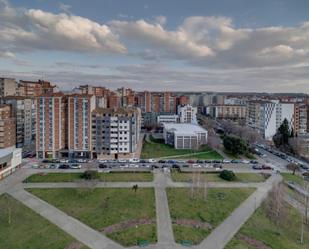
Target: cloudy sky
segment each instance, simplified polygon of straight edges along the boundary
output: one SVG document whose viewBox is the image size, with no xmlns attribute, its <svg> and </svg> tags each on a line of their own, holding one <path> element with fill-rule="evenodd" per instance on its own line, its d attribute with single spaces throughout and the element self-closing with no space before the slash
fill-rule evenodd
<svg viewBox="0 0 309 249">
<path fill-rule="evenodd" d="M 64 0 L 60 1 L 50 0 L 0 0 L 0 77 L 10 76 L 19 79 L 44 79 L 56 83 L 63 89 L 68 90 L 79 84 L 103 85 L 112 88 L 124 86 L 140 90 L 238 91 L 283 92 L 301 92 L 309 93 L 309 0 L 261 0 L 257 1 L 239 0 L 129 0 Z"/>
</svg>

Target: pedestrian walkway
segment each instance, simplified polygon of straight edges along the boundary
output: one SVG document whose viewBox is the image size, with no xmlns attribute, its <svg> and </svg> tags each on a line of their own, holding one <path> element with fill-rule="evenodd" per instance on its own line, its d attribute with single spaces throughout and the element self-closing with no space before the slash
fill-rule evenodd
<svg viewBox="0 0 309 249">
<path fill-rule="evenodd" d="M 232 213 L 228 218 L 223 221 L 201 244 L 196 247 L 198 249 L 223 249 L 226 245 L 234 236 L 238 231 L 250 217 L 254 212 L 261 204 L 263 200 L 267 197 L 268 192 L 272 189 L 273 185 L 278 184 L 282 179 L 281 175 L 275 174 L 277 175 L 273 175 L 261 186 L 246 200 L 235 210 Z"/>
<path fill-rule="evenodd" d="M 14 189 L 7 192 L 16 199 L 42 216 L 63 230 L 82 243 L 89 247 L 93 249 L 122 249 L 123 247 L 108 238 L 96 231 L 74 218 L 66 214 L 53 206 L 42 200 L 36 197 L 23 189 L 19 188 Z"/>
<path fill-rule="evenodd" d="M 155 187 L 156 211 L 157 221 L 157 226 L 158 244 L 159 248 L 168 248 L 168 245 L 172 245 L 176 242 L 174 242 L 174 238 L 171 219 L 169 209 L 167 196 L 166 194 L 167 178 L 161 170 L 155 170 L 154 173 L 155 177 L 154 181 Z"/>
</svg>

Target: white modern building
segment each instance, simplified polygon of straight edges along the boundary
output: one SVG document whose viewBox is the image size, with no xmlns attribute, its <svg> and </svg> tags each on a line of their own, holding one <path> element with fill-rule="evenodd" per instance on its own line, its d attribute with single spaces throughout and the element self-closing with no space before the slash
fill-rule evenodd
<svg viewBox="0 0 309 249">
<path fill-rule="evenodd" d="M 22 160 L 22 150 L 21 148 L 9 147 L 8 148 L 2 149 L 0 149 L 0 180 L 16 171 L 17 168 L 20 167 Z"/>
<path fill-rule="evenodd" d="M 186 123 L 197 124 L 197 117 L 196 119 L 197 111 L 197 107 L 192 107 L 191 105 L 187 105 L 183 106 L 179 105 L 181 106 L 178 106 L 178 110 L 177 112 L 179 116 L 179 122 L 182 123 Z"/>
<path fill-rule="evenodd" d="M 175 124 L 170 124 L 164 123 L 163 126 L 164 127 L 163 134 L 166 145 L 167 144 L 174 146 L 175 149 L 190 149 L 195 150 L 199 149 L 201 145 L 203 145 L 207 143 L 207 134 L 208 136 L 207 130 L 206 130 L 198 125 L 194 124 L 181 123 Z"/>
<path fill-rule="evenodd" d="M 163 115 L 158 115 L 157 118 L 157 123 L 161 125 L 164 123 L 179 123 L 179 116 L 175 114 L 161 114 Z"/>
<path fill-rule="evenodd" d="M 270 140 L 275 135 L 278 128 L 280 126 L 284 119 L 287 119 L 291 128 L 293 127 L 294 119 L 294 103 L 281 103 L 277 100 L 265 101 L 257 100 L 247 101 L 247 109 L 246 122 L 248 126 L 253 128 L 259 132 L 265 139 Z"/>
</svg>

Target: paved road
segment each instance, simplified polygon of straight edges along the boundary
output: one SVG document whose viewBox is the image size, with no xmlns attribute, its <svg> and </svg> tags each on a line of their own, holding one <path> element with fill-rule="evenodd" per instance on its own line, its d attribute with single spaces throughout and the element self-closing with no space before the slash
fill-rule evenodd
<svg viewBox="0 0 309 249">
<path fill-rule="evenodd" d="M 16 188 L 9 191 L 8 193 L 16 199 L 42 216 L 84 244 L 89 247 L 93 249 L 122 249 L 123 247 L 81 222 L 74 218 L 68 215 L 44 201 L 38 198 L 26 191 L 20 188 Z"/>
<path fill-rule="evenodd" d="M 270 191 L 274 184 L 278 184 L 283 178 L 279 175 L 275 174 L 270 177 L 266 182 L 266 183 L 262 185 L 245 201 L 235 210 L 232 213 L 229 217 L 225 220 L 199 245 L 194 248 L 201 249 L 223 249 L 228 242 L 232 239 L 237 232 L 242 226 L 250 217 L 259 206 L 262 202 L 267 196 L 268 192 Z"/>
</svg>

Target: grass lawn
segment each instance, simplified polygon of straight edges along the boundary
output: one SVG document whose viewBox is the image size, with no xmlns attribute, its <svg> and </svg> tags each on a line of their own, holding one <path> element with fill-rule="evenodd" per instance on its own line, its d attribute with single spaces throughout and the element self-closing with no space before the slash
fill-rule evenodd
<svg viewBox="0 0 309 249">
<path fill-rule="evenodd" d="M 218 152 L 208 147 L 208 149 L 204 148 L 205 152 L 198 152 L 188 155 L 182 156 L 178 157 L 180 156 L 175 157 L 175 159 L 192 159 L 196 160 L 201 159 L 201 160 L 206 159 L 213 159 L 222 160 L 223 158 Z"/>
<path fill-rule="evenodd" d="M 292 173 L 281 173 L 281 174 L 283 177 L 284 181 L 291 181 L 302 186 L 304 183 L 303 177 L 299 175 L 295 174 L 294 176 Z"/>
<path fill-rule="evenodd" d="M 63 249 L 68 247 L 71 243 L 76 242 L 76 240 L 48 221 L 24 205 L 8 195 L 0 195 L 0 248 L 7 249 Z M 9 216 L 8 214 L 9 210 L 8 206 L 11 206 L 11 224 L 8 223 Z M 84 246 L 82 249 L 89 248 Z"/>
<path fill-rule="evenodd" d="M 61 210 L 85 223 L 96 230 L 101 231 L 110 226 L 116 224 L 143 219 L 155 220 L 155 204 L 154 189 L 150 188 L 139 188 L 136 193 L 132 189 L 122 188 L 98 188 L 96 189 L 26 189 L 31 193 L 48 202 Z M 123 245 L 130 246 L 136 245 L 138 240 L 143 239 L 152 243 L 156 242 L 156 229 L 150 228 L 156 225 L 151 224 L 143 225 L 143 233 L 141 233 L 133 227 L 129 227 L 117 232 L 110 232 L 105 234 Z"/>
<path fill-rule="evenodd" d="M 236 173 L 236 177 L 238 178 L 234 181 L 241 182 L 262 182 L 266 180 L 266 178 L 264 175 L 257 173 Z M 188 182 L 192 180 L 193 174 L 191 173 L 180 173 L 176 171 L 173 171 L 171 175 L 172 180 L 176 182 Z M 219 173 L 201 173 L 201 176 L 204 177 L 207 181 L 212 182 L 224 182 L 227 181 L 219 177 Z"/>
<path fill-rule="evenodd" d="M 270 248 L 275 249 L 302 249 L 309 248 L 309 225 L 305 226 L 304 238 L 304 243 L 302 246 L 299 242 L 301 228 L 300 230 L 301 219 L 300 214 L 293 208 L 289 205 L 289 211 L 287 217 L 287 222 L 279 227 L 278 227 L 267 217 L 263 207 L 259 208 L 254 214 L 240 230 L 238 233 L 238 236 L 234 237 L 224 249 L 255 249 L 255 247 L 251 246 L 246 242 L 238 238 L 239 234 L 245 235 L 252 239 L 256 241 L 262 242 Z"/>
<path fill-rule="evenodd" d="M 204 200 L 203 193 L 194 198 L 191 198 L 191 190 L 188 188 L 168 188 L 167 192 L 170 210 L 172 220 L 186 219 L 209 223 L 214 228 L 220 224 L 223 220 L 227 218 L 229 214 L 243 202 L 255 189 L 244 188 L 222 189 L 213 188 L 208 190 L 207 200 Z M 207 235 L 211 231 L 204 229 L 190 228 L 180 225 L 174 225 L 174 234 L 176 242 L 180 243 L 183 240 L 188 240 L 195 244 L 200 243 Z"/>
<path fill-rule="evenodd" d="M 111 182 L 128 182 L 133 181 L 140 182 L 153 181 L 153 174 L 150 172 L 134 172 L 136 173 L 130 172 L 112 172 L 110 173 L 99 173 L 100 179 L 98 180 L 102 181 Z M 38 174 L 32 175 L 25 180 L 25 182 L 29 182 L 33 183 L 38 182 L 70 182 L 77 181 L 81 180 L 81 177 L 82 173 L 77 172 L 79 173 L 54 173 Z"/>
<path fill-rule="evenodd" d="M 151 135 L 150 138 L 150 142 L 146 141 L 145 140 L 142 149 L 141 157 L 142 159 L 153 158 L 161 158 L 168 157 L 185 155 L 184 157 L 176 157 L 180 159 L 187 158 L 192 159 L 196 158 L 203 159 L 223 159 L 222 156 L 212 149 L 206 145 L 202 147 L 199 151 L 196 151 L 197 153 L 202 152 L 204 152 L 198 155 L 194 155 L 194 151 L 193 150 L 185 149 L 178 149 L 178 150 L 171 146 L 166 144 L 164 144 L 164 141 L 160 139 L 154 139 Z M 185 154 L 193 154 L 192 156 L 188 156 Z"/>
</svg>

